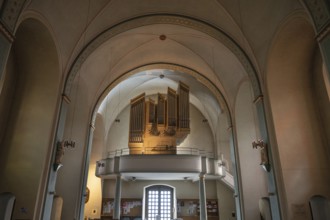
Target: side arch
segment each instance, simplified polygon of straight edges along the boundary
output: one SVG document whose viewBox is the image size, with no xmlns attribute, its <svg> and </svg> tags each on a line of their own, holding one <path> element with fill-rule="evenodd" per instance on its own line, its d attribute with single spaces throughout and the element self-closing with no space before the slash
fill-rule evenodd
<svg viewBox="0 0 330 220">
<path fill-rule="evenodd" d="M 58 55 L 54 41 L 48 29 L 38 20 L 30 18 L 23 21 L 18 28 L 16 34 L 16 39 L 12 47 L 7 65 L 6 73 L 6 77 L 16 80 L 5 80 L 5 87 L 13 89 L 5 91 L 11 96 L 4 96 L 5 92 L 1 91 L 1 99 L 5 100 L 5 105 L 0 105 L 0 109 L 7 108 L 8 116 L 5 123 L 1 125 L 6 127 L 2 141 L 2 146 L 7 146 L 1 149 L 1 163 L 8 168 L 2 170 L 1 174 L 5 181 L 1 181 L 0 187 L 2 191 L 11 191 L 16 195 L 17 201 L 14 212 L 14 218 L 29 218 L 34 219 L 40 217 L 42 212 L 44 197 L 46 195 L 47 179 L 51 161 L 54 137 L 53 134 L 56 127 L 56 123 L 58 111 L 58 102 L 60 91 L 60 73 Z M 22 207 L 29 210 L 27 216 L 19 209 Z M 23 188 L 21 183 L 25 183 Z"/>
<path fill-rule="evenodd" d="M 286 195 L 286 207 L 288 214 L 287 218 L 297 218 L 297 214 L 294 210 L 295 205 L 300 204 L 305 204 L 312 195 L 319 193 L 329 196 L 328 181 L 326 176 L 329 171 L 328 161 L 324 143 L 324 133 L 319 116 L 319 108 L 317 104 L 313 75 L 322 74 L 322 72 L 318 73 L 322 68 L 318 49 L 313 28 L 306 17 L 298 15 L 294 15 L 286 21 L 278 32 L 272 46 L 269 56 L 267 71 L 267 89 L 270 105 L 270 112 L 272 116 L 274 125 L 274 133 L 276 137 L 278 153 L 280 158 L 279 165 L 282 171 L 284 188 Z M 299 183 L 299 192 L 295 189 Z"/>
</svg>

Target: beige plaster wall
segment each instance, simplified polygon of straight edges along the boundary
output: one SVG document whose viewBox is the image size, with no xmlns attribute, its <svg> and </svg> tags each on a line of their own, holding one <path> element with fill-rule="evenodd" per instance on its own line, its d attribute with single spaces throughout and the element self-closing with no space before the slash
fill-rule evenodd
<svg viewBox="0 0 330 220">
<path fill-rule="evenodd" d="M 143 191 L 144 187 L 151 185 L 160 184 L 166 184 L 176 188 L 176 197 L 179 199 L 199 199 L 199 182 L 197 181 L 193 182 L 189 181 L 186 182 L 182 181 L 162 181 L 164 180 L 158 181 L 146 181 L 148 180 L 141 181 L 138 180 L 133 182 L 132 181 L 126 182 L 128 181 L 122 181 L 122 192 L 121 194 L 122 198 L 143 198 Z M 105 180 L 103 187 L 103 198 L 114 198 L 115 192 L 115 180 Z M 217 199 L 216 182 L 212 180 L 205 180 L 206 196 L 207 199 Z"/>
<path fill-rule="evenodd" d="M 243 211 L 245 219 L 259 219 L 259 208 L 258 203 L 260 198 L 267 195 L 267 184 L 265 172 L 260 165 L 260 154 L 258 150 L 252 148 L 252 142 L 257 139 L 256 124 L 257 122 L 255 118 L 255 109 L 252 98 L 252 91 L 251 84 L 247 81 L 241 84 L 236 100 L 235 111 L 235 127 L 237 134 L 237 140 L 240 168 L 239 166 L 241 179 L 243 200 Z"/>
<path fill-rule="evenodd" d="M 225 220 L 233 220 L 236 218 L 232 217 L 232 213 L 235 212 L 235 208 L 234 191 L 230 188 L 220 181 L 218 181 L 216 182 L 217 192 L 218 202 L 219 210 L 220 220 L 224 219 Z"/>
<path fill-rule="evenodd" d="M 40 183 L 43 178 L 44 171 L 47 167 L 48 158 L 53 141 L 54 124 L 56 117 L 57 102 L 59 97 L 59 66 L 56 49 L 53 41 L 48 31 L 42 24 L 35 20 L 25 20 L 17 30 L 16 37 L 7 68 L 7 74 L 17 75 L 17 83 L 12 80 L 6 81 L 9 90 L 15 90 L 12 100 L 12 106 L 10 106 L 11 101 L 7 100 L 10 107 L 10 112 L 6 126 L 6 132 L 2 143 L 1 154 L 1 172 L 0 191 L 10 191 L 16 195 L 16 201 L 13 218 L 16 219 L 35 219 L 41 212 L 41 208 L 37 206 L 38 202 L 42 195 L 45 186 Z M 15 63 L 15 73 L 10 68 L 11 62 Z M 9 80 L 13 76 L 8 76 Z M 15 61 L 11 60 L 14 56 Z"/>
<path fill-rule="evenodd" d="M 316 44 L 312 27 L 303 18 L 293 17 L 286 22 L 279 31 L 274 41 L 269 60 L 267 81 L 272 112 L 280 159 L 287 202 L 288 214 L 287 219 L 295 219 L 300 220 L 311 219 L 308 206 L 308 201 L 312 195 L 319 194 L 330 197 L 329 161 L 325 148 L 324 136 L 325 132 L 320 120 L 324 120 L 319 113 L 316 101 L 319 97 L 315 92 L 313 88 L 313 69 Z"/>
</svg>

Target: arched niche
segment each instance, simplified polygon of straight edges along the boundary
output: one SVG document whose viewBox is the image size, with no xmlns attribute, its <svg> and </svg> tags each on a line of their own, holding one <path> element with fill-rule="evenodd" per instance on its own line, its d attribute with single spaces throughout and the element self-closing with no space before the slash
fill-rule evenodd
<svg viewBox="0 0 330 220">
<path fill-rule="evenodd" d="M 275 38 L 269 55 L 266 79 L 270 105 L 271 114 L 273 118 L 274 128 L 282 171 L 284 187 L 289 218 L 302 218 L 301 213 L 308 219 L 307 202 L 311 195 L 316 194 L 321 194 L 329 196 L 329 181 L 326 177 L 329 172 L 329 163 L 325 149 L 324 132 L 319 114 L 318 97 L 315 92 L 315 74 L 321 70 L 321 62 L 317 62 L 318 50 L 314 36 L 313 28 L 303 15 L 297 14 L 287 19 L 282 25 Z M 298 211 L 298 207 L 302 207 L 303 210 Z"/>
<path fill-rule="evenodd" d="M 26 19 L 19 26 L 15 36 L 16 38 L 9 56 L 6 69 L 6 78 L 4 85 L 5 90 L 1 91 L 1 99 L 6 100 L 0 105 L 1 110 L 7 108 L 7 118 L 4 122 L 5 127 L 2 141 L 1 156 L 1 165 L 6 168 L 1 170 L 2 180 L 0 184 L 0 191 L 9 191 L 16 195 L 16 203 L 13 218 L 27 218 L 34 219 L 39 217 L 42 211 L 42 202 L 45 194 L 46 180 L 53 143 L 53 133 L 55 128 L 60 85 L 59 66 L 58 55 L 54 41 L 48 29 L 39 21 L 35 19 Z"/>
</svg>

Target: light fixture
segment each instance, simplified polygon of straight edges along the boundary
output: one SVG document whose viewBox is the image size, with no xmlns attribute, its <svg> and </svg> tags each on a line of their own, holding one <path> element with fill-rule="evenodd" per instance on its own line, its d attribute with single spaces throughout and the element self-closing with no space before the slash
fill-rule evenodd
<svg viewBox="0 0 330 220">
<path fill-rule="evenodd" d="M 260 164 L 263 168 L 265 171 L 269 172 L 271 167 L 270 166 L 268 154 L 267 144 L 262 140 L 260 139 L 257 140 L 252 142 L 252 145 L 253 149 L 259 149 L 260 151 L 260 157 L 261 161 Z"/>
<path fill-rule="evenodd" d="M 159 36 L 159 39 L 163 41 L 166 40 L 166 35 L 163 34 Z"/>
<path fill-rule="evenodd" d="M 221 154 L 220 159 L 216 160 L 215 161 L 215 174 L 220 175 L 222 177 L 226 176 L 226 164 L 224 159 L 223 154 Z"/>
<path fill-rule="evenodd" d="M 65 148 L 74 148 L 75 146 L 75 142 L 73 141 L 59 141 L 57 144 L 55 156 L 55 160 L 53 165 L 53 169 L 54 171 L 58 171 L 59 168 L 62 167 L 62 163 L 61 165 L 62 160 L 65 150 Z"/>
</svg>

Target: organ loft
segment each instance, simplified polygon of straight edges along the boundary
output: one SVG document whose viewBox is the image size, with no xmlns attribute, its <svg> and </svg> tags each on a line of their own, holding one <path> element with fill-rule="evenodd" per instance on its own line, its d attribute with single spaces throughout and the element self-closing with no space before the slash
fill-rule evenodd
<svg viewBox="0 0 330 220">
<path fill-rule="evenodd" d="M 180 81 L 177 91 L 170 88 L 168 88 L 167 94 L 159 94 L 155 97 L 146 97 L 145 93 L 142 94 L 131 100 L 130 110 L 129 139 L 128 147 L 129 145 L 130 154 L 177 154 L 176 146 L 180 144 L 187 136 L 190 132 L 189 105 L 189 87 Z"/>
</svg>

